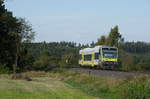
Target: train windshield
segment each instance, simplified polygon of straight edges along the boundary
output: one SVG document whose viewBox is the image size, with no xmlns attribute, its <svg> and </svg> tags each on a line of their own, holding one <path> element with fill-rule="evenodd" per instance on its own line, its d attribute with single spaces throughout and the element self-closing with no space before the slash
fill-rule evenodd
<svg viewBox="0 0 150 99">
<path fill-rule="evenodd" d="M 117 58 L 117 49 L 115 48 L 103 48 L 103 57 L 106 58 Z"/>
</svg>

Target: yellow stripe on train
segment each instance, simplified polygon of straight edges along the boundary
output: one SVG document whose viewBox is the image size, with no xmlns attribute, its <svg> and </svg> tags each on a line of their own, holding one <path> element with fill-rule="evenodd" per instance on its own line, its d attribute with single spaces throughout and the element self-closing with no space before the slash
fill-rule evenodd
<svg viewBox="0 0 150 99">
<path fill-rule="evenodd" d="M 94 66 L 100 64 L 97 62 L 79 62 L 79 64 L 83 66 L 83 65 L 87 65 Z"/>
<path fill-rule="evenodd" d="M 103 58 L 103 61 L 110 61 L 114 62 L 118 60 L 117 59 L 107 58 Z"/>
</svg>

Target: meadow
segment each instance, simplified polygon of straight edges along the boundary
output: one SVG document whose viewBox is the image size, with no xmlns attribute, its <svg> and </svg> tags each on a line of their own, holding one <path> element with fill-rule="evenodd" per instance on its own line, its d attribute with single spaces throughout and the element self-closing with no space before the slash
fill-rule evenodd
<svg viewBox="0 0 150 99">
<path fill-rule="evenodd" d="M 6 78 L 0 78 L 0 99 L 99 99 L 97 98 L 89 95 L 80 90 L 73 87 L 68 84 L 53 78 L 42 77 L 40 78 L 33 78 L 33 80 L 32 81 L 18 80 L 13 80 Z"/>
<path fill-rule="evenodd" d="M 147 75 L 143 76 L 128 77 L 124 80 L 116 78 L 108 77 L 97 76 L 80 73 L 73 71 L 69 71 L 65 69 L 55 69 L 49 72 L 40 72 L 42 71 L 36 72 L 27 72 L 20 74 L 23 76 L 31 77 L 32 81 L 28 81 L 23 79 L 19 79 L 13 80 L 11 78 L 12 75 L 0 75 L 0 95 L 1 99 L 53 99 L 150 99 L 150 80 Z"/>
</svg>

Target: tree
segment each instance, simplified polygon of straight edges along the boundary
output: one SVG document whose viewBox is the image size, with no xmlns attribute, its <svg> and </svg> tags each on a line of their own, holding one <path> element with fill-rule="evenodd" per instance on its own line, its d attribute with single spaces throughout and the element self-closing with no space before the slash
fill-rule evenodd
<svg viewBox="0 0 150 99">
<path fill-rule="evenodd" d="M 2 14 L 6 12 L 5 5 L 4 4 L 4 0 L 0 0 L 0 16 L 2 16 Z"/>
<path fill-rule="evenodd" d="M 35 69 L 41 69 L 45 68 L 50 65 L 50 60 L 51 60 L 50 56 L 46 55 L 41 55 L 38 60 L 35 61 L 34 64 L 33 64 Z"/>
<path fill-rule="evenodd" d="M 106 43 L 106 38 L 103 34 L 98 40 L 96 44 L 97 45 L 105 45 Z"/>
<path fill-rule="evenodd" d="M 27 48 L 24 48 L 20 53 L 18 60 L 18 68 L 20 72 L 30 70 L 32 70 L 33 66 L 34 58 L 30 51 L 29 52 Z"/>
<path fill-rule="evenodd" d="M 26 42 L 31 42 L 34 38 L 34 32 L 32 30 L 31 25 L 28 24 L 25 20 L 26 19 L 19 18 L 17 19 L 16 20 L 14 26 L 15 26 L 15 30 L 14 31 L 10 31 L 15 38 L 15 64 L 13 66 L 14 75 L 16 73 L 16 69 L 18 66 L 18 62 L 19 56 L 21 52 L 22 49 L 23 51 L 23 46 L 25 45 L 22 45 Z"/>
<path fill-rule="evenodd" d="M 0 63 L 2 63 L 4 65 L 9 65 L 9 66 L 14 63 L 12 61 L 14 57 L 13 53 L 14 55 L 14 42 L 16 38 L 13 36 L 11 31 L 14 31 L 16 27 L 15 26 L 16 18 L 12 16 L 12 13 L 6 10 L 5 7 L 3 0 L 0 0 Z"/>
<path fill-rule="evenodd" d="M 111 29 L 107 39 L 106 44 L 112 46 L 118 46 L 119 42 L 123 40 L 121 34 L 119 32 L 118 26 L 115 26 L 115 27 Z"/>
<path fill-rule="evenodd" d="M 95 45 L 94 41 L 92 41 L 92 44 L 91 42 L 90 47 L 94 47 Z"/>
<path fill-rule="evenodd" d="M 7 11 L 7 9 L 5 9 L 4 1 L 2 0 L 0 0 L 0 48 L 1 46 L 0 52 L 1 56 L 0 57 L 0 63 L 11 66 L 10 65 L 14 64 L 16 65 L 13 65 L 13 69 L 15 75 L 16 72 L 16 68 L 18 65 L 18 63 L 19 55 L 21 51 L 24 47 L 23 44 L 24 42 L 28 42 L 32 40 L 33 40 L 34 36 L 34 32 L 32 30 L 31 25 L 28 24 L 25 20 L 25 19 L 13 17 L 12 12 Z M 12 61 L 13 60 L 15 61 Z"/>
<path fill-rule="evenodd" d="M 45 51 L 41 51 L 40 57 L 35 61 L 33 65 L 34 65 L 34 69 L 38 69 L 42 70 L 48 68 L 48 66 L 55 65 L 58 63 L 56 58 L 54 58 L 48 55 L 50 54 L 48 52 L 44 50 Z"/>
<path fill-rule="evenodd" d="M 112 46 L 123 47 L 124 42 L 124 38 L 122 38 L 122 36 L 119 32 L 118 26 L 115 26 L 115 27 L 111 29 L 109 34 L 108 37 L 107 37 L 103 35 L 99 38 L 96 44 L 97 45 L 105 45 Z"/>
</svg>

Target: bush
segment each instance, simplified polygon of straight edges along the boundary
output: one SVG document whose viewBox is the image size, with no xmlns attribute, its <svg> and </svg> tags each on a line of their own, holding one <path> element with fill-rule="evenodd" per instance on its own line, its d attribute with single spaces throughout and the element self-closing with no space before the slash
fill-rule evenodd
<svg viewBox="0 0 150 99">
<path fill-rule="evenodd" d="M 48 52 L 47 51 L 43 51 L 42 50 L 41 55 L 33 64 L 33 69 L 36 70 L 44 70 L 48 71 L 48 69 L 51 69 L 51 66 L 52 68 L 57 66 L 58 64 L 58 62 L 56 58 L 49 56 Z"/>
<path fill-rule="evenodd" d="M 6 74 L 11 73 L 11 72 L 7 66 L 1 65 L 0 66 L 0 74 Z"/>
</svg>

